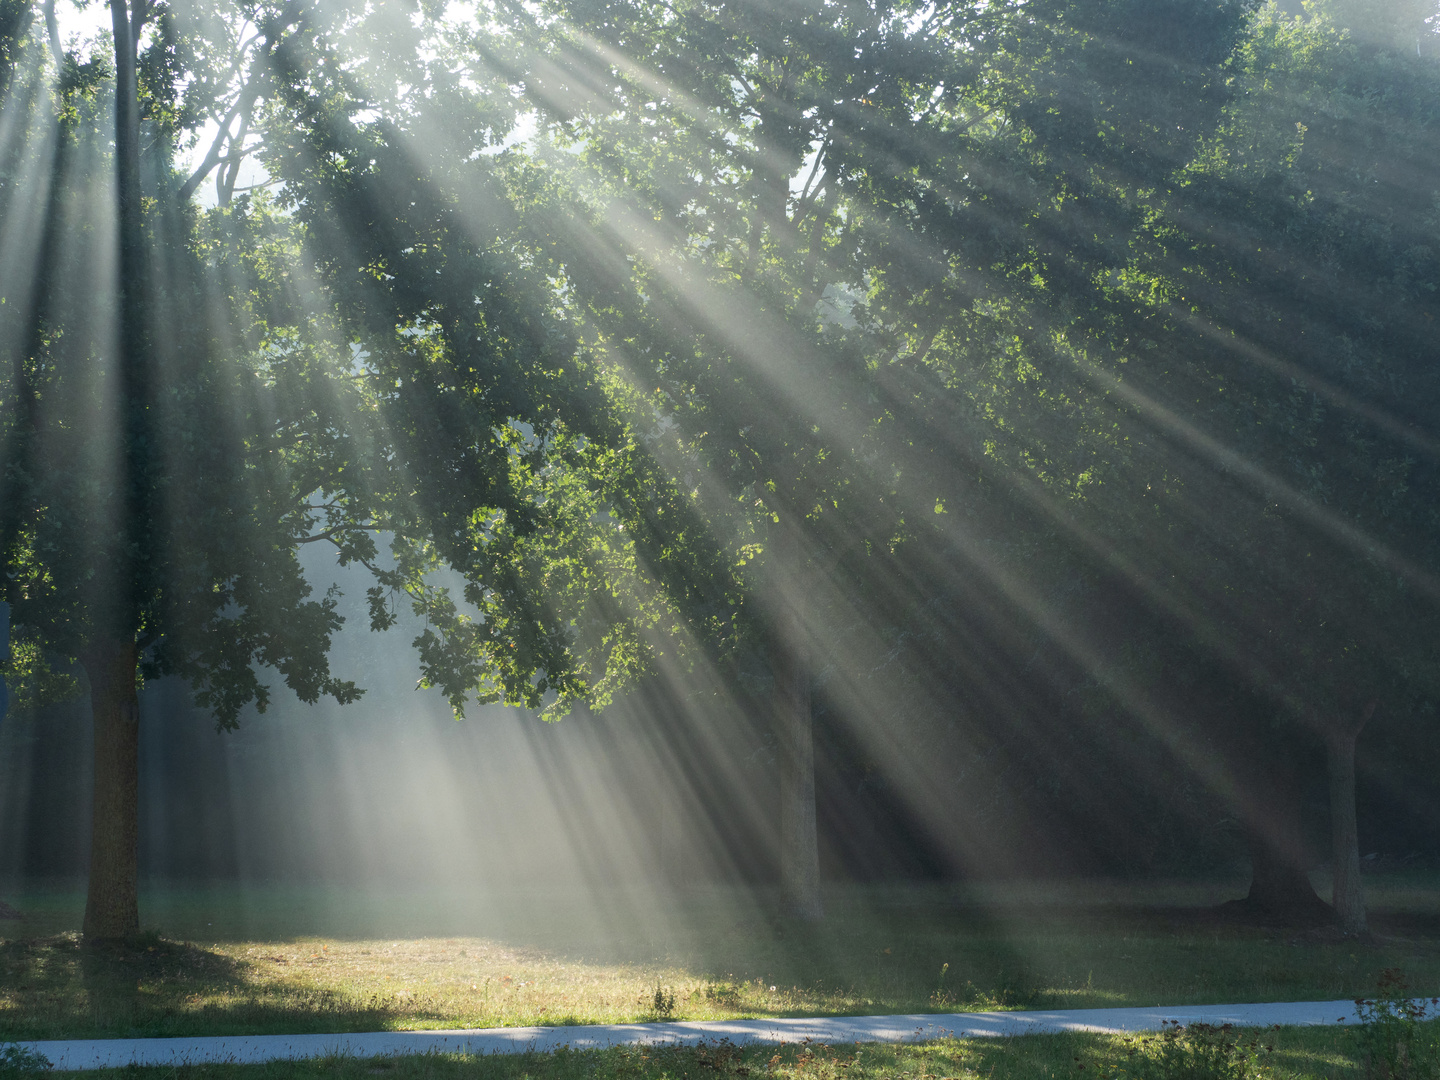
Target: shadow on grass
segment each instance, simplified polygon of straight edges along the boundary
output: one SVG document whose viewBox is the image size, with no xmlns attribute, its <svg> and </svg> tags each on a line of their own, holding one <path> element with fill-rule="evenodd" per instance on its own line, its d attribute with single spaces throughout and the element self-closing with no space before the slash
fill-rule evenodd
<svg viewBox="0 0 1440 1080">
<path fill-rule="evenodd" d="M 217 952 L 147 934 L 123 941 L 85 945 L 77 934 L 0 941 L 0 982 L 11 991 L 0 1013 L 0 1040 L 219 1035 L 284 1030 L 293 1033 L 374 1030 L 389 1026 L 393 1011 L 379 1000 L 364 1002 L 322 989 L 257 994 L 247 964 Z"/>
<path fill-rule="evenodd" d="M 1140 893 L 1078 904 L 1041 896 L 1001 902 L 918 888 L 877 893 L 837 890 L 823 923 L 801 923 L 711 903 L 677 915 L 669 932 L 591 936 L 582 920 L 541 920 L 486 939 L 344 940 L 288 939 L 266 923 L 249 940 L 214 932 L 215 950 L 151 936 L 88 952 L 73 933 L 0 942 L 0 1039 L 300 1033 L 810 1015 L 848 1015 L 1338 999 L 1373 995 L 1379 971 L 1403 966 L 1422 994 L 1440 992 L 1440 918 L 1432 909 L 1375 914 L 1373 938 L 1358 941 L 1326 928 L 1297 929 L 1250 919 L 1232 908 L 1158 903 Z M 314 934 L 335 929 L 317 917 Z M 279 929 L 294 929 L 292 912 Z"/>
</svg>

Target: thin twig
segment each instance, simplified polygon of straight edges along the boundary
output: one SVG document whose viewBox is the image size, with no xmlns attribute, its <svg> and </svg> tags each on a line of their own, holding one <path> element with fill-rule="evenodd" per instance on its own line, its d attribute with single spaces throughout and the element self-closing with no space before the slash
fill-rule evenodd
<svg viewBox="0 0 1440 1080">
<path fill-rule="evenodd" d="M 336 536 L 353 531 L 385 531 L 386 526 L 380 525 L 371 525 L 351 524 L 336 527 L 311 536 L 296 538 L 291 541 L 295 545 L 328 540 L 333 542 Z"/>
</svg>

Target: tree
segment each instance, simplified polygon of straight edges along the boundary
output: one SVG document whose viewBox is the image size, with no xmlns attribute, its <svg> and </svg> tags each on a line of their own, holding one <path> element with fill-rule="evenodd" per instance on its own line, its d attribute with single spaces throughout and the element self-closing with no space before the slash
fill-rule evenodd
<svg viewBox="0 0 1440 1080">
<path fill-rule="evenodd" d="M 867 169 L 891 170 L 932 149 L 908 130 L 914 117 L 954 103 L 982 69 L 992 29 L 1012 10 L 1006 5 L 953 5 L 923 12 L 919 5 L 593 5 L 555 3 L 532 35 L 523 67 L 482 39 L 476 50 L 518 84 L 549 124 L 557 150 L 544 160 L 551 182 L 542 248 L 565 283 L 585 345 L 624 380 L 658 389 L 644 403 L 661 421 L 643 420 L 663 469 L 693 490 L 710 529 L 745 572 L 745 623 L 769 660 L 781 781 L 782 878 L 789 908 L 806 917 L 819 916 L 811 698 L 827 609 L 844 591 L 836 586 L 905 533 L 904 512 L 894 500 L 894 449 L 877 436 L 867 351 L 816 308 L 831 308 L 830 288 L 863 280 L 846 227 L 844 186 Z"/>
<path fill-rule="evenodd" d="M 171 154 L 187 123 L 197 122 L 207 79 L 188 80 L 182 54 L 202 37 L 184 37 L 172 7 L 112 3 L 115 82 L 99 55 L 84 62 L 67 54 L 58 84 L 43 52 L 32 50 L 23 90 L 50 107 L 19 124 L 28 103 L 13 84 L 4 106 L 17 125 L 16 142 L 38 156 L 49 187 L 10 176 L 9 205 L 38 201 L 39 230 L 13 238 L 3 263 L 35 272 L 7 282 L 4 335 L 8 362 L 0 398 L 5 470 L 0 544 L 17 639 L 50 653 L 79 658 L 87 678 L 96 736 L 93 850 L 84 929 L 89 939 L 119 938 L 137 931 L 136 830 L 137 677 L 173 673 L 186 677 L 222 727 L 233 725 L 241 706 L 268 698 L 253 665 L 273 665 L 302 699 L 353 700 L 359 690 L 330 676 L 324 655 L 338 622 L 332 597 L 312 601 L 294 554 L 312 519 L 305 500 L 314 489 L 303 432 L 283 432 L 255 372 L 226 348 L 229 329 L 195 257 L 195 213 L 178 195 Z M 113 275 L 94 282 L 101 304 L 69 287 L 97 265 L 89 236 L 115 254 Z M 102 197 L 111 169 L 117 178 L 114 207 Z"/>
<path fill-rule="evenodd" d="M 135 930 L 135 673 L 184 675 L 225 728 L 246 704 L 268 700 L 254 667 L 275 665 L 302 699 L 353 700 L 359 689 L 329 676 L 324 653 L 337 623 L 332 596 L 312 602 L 294 554 L 298 544 L 324 541 L 374 569 L 371 628 L 389 627 L 395 593 L 407 594 L 430 623 L 417 642 L 426 676 L 461 710 L 469 695 L 564 712 L 576 699 L 603 703 L 645 659 L 641 638 L 671 617 L 634 570 L 636 545 L 647 546 L 681 593 L 712 590 L 706 560 L 685 557 L 674 530 L 644 527 L 666 504 L 598 386 L 548 316 L 552 284 L 503 246 L 512 241 L 487 158 L 416 157 L 412 135 L 445 121 L 451 148 L 482 149 L 503 135 L 515 112 L 449 71 L 443 25 L 384 3 L 333 11 L 298 3 L 244 7 L 231 13 L 116 3 L 116 160 L 127 173 L 119 216 L 123 265 L 118 360 L 106 353 L 104 318 L 62 286 L 83 254 L 73 241 L 104 208 L 69 194 L 106 164 L 106 69 L 93 60 L 56 103 L 81 170 L 52 185 L 46 227 L 6 265 L 39 264 L 38 286 L 9 326 L 14 366 L 4 394 L 6 489 L 3 540 L 11 596 L 27 643 L 83 659 L 97 725 L 96 845 L 85 933 L 99 939 Z M 172 168 L 174 146 L 208 116 L 220 127 L 202 163 L 186 176 Z M 238 163 L 261 145 L 279 197 L 237 191 Z M 635 509 L 628 534 L 615 528 L 602 497 L 611 491 L 649 504 Z M 201 218 L 187 200 L 217 167 L 217 208 Z M 444 565 L 467 574 L 464 602 L 428 579 Z M 86 409 L 102 415 L 119 398 L 120 429 L 74 423 Z M 125 480 L 109 489 L 89 461 L 120 460 Z M 374 533 L 393 533 L 393 566 L 379 562 Z M 137 124 L 148 134 L 149 156 L 136 159 Z M 44 89 L 47 72 L 40 56 L 29 84 Z M 155 209 L 136 219 L 142 189 Z"/>
<path fill-rule="evenodd" d="M 1347 85 L 1363 68 L 1322 45 L 1330 31 L 1242 4 L 1114 2 L 933 9 L 560 6 L 529 35 L 519 14 L 452 43 L 469 76 L 514 80 L 548 119 L 553 152 L 482 159 L 494 145 L 472 106 L 452 110 L 472 126 L 439 139 L 416 109 L 362 121 L 364 97 L 339 77 L 292 105 L 304 138 L 272 160 L 327 252 L 321 263 L 356 310 L 380 312 L 365 341 L 386 342 L 375 386 L 396 375 L 399 428 L 432 411 L 436 389 L 460 403 L 439 454 L 464 484 L 437 483 L 404 535 L 427 537 L 399 585 L 433 601 L 442 629 L 427 646 L 434 668 L 480 652 L 510 678 L 497 688 L 473 665 L 448 688 L 560 704 L 608 684 L 572 644 L 585 617 L 623 629 L 630 599 L 649 593 L 669 622 L 731 644 L 746 630 L 769 656 L 786 789 L 790 905 L 816 914 L 813 815 L 804 792 L 814 667 L 834 611 L 880 611 L 878 553 L 916 552 L 942 535 L 996 578 L 1082 573 L 1164 638 L 1168 672 L 1184 669 L 1195 697 L 1079 645 L 1030 589 L 1010 591 L 1035 624 L 1068 641 L 1077 666 L 1108 670 L 1115 694 L 1232 801 L 1251 828 L 1256 902 L 1283 908 L 1313 901 L 1297 857 L 1299 767 L 1365 711 L 1377 685 L 1423 693 L 1423 659 L 1398 647 L 1429 619 L 1429 600 L 1411 601 L 1429 560 L 1413 471 L 1395 451 L 1417 440 L 1393 419 L 1429 394 L 1413 306 L 1431 278 L 1426 257 L 1396 247 L 1396 214 L 1424 215 L 1424 188 L 1330 189 L 1335 163 L 1374 152 L 1353 137 L 1311 155 L 1272 88 L 1285 81 L 1299 101 L 1393 101 Z M 534 466 L 577 481 L 564 505 L 610 508 L 635 545 L 624 558 L 629 582 L 607 596 L 599 575 L 549 576 L 604 548 L 599 533 L 570 529 L 573 544 L 535 544 L 535 501 L 505 494 L 513 479 L 477 432 L 505 429 L 536 440 Z M 482 622 L 424 590 L 423 570 L 439 560 L 466 567 Z M 1371 295 L 1334 258 L 1339 236 L 1355 265 L 1406 268 L 1400 291 Z M 1356 343 L 1372 357 L 1394 353 L 1400 394 L 1345 368 Z M 528 282 L 503 316 L 474 299 L 495 281 Z M 529 651 L 508 659 L 492 626 L 537 627 Z M 1402 118 L 1390 160 L 1407 162 L 1429 144 Z M 623 630 L 622 670 L 643 670 L 644 638 Z M 714 570 L 708 590 L 680 566 L 698 551 Z M 975 540 L 987 531 L 1018 555 L 1006 566 Z M 624 452 L 604 462 L 578 453 L 576 437 Z M 1296 377 L 1333 412 L 1297 405 Z M 464 146 L 458 166 L 416 148 Z M 936 508 L 970 511 L 963 528 Z M 1383 625 L 1398 604 L 1406 632 Z M 1345 511 L 1321 512 L 1316 491 Z"/>
<path fill-rule="evenodd" d="M 1033 485 L 1083 551 L 1173 643 L 1168 679 L 1189 666 L 1204 690 L 1186 705 L 1132 668 L 1115 690 L 1192 761 L 1206 762 L 1210 738 L 1224 751 L 1210 777 L 1250 826 L 1256 906 L 1290 913 L 1319 906 L 1305 876 L 1297 804 L 1302 760 L 1332 761 L 1338 912 L 1347 929 L 1364 927 L 1353 882 L 1353 744 L 1375 699 L 1431 694 L 1433 667 L 1411 647 L 1433 618 L 1429 436 L 1416 406 L 1434 394 L 1423 308 L 1434 278 L 1429 245 L 1411 242 L 1430 224 L 1429 117 L 1410 81 L 1434 77 L 1424 63 L 1357 52 L 1319 16 L 1298 21 L 1234 6 L 1192 5 L 1203 26 L 1186 26 L 1174 10 L 1115 4 L 1033 6 L 1036 21 L 1017 29 L 1010 80 L 996 80 L 1018 130 L 1008 155 L 986 171 L 940 159 L 925 180 L 944 195 L 914 221 L 948 259 L 948 275 L 917 291 L 902 251 L 879 275 L 871 310 L 921 344 L 914 354 L 949 379 L 954 405 L 995 430 L 989 453 Z M 992 176 L 1027 180 L 1043 194 L 1000 222 L 978 209 L 1010 194 Z M 964 244 L 966 226 L 1014 230 L 1006 253 Z M 1013 361 L 978 384 L 970 377 L 997 340 L 1012 342 Z"/>
<path fill-rule="evenodd" d="M 133 673 L 182 673 L 224 725 L 266 693 L 252 667 L 271 663 L 303 697 L 355 695 L 324 666 L 334 602 L 310 599 L 293 552 L 316 541 L 372 568 L 371 627 L 386 629 L 401 595 L 428 618 L 417 644 L 426 678 L 452 701 L 508 701 L 557 716 L 665 667 L 767 668 L 780 769 L 783 884 L 791 911 L 820 915 L 813 755 L 816 684 L 837 659 L 889 651 L 877 627 L 917 620 L 961 649 L 959 629 L 914 613 L 957 563 L 1015 609 L 1016 640 L 1048 639 L 1239 810 L 1252 828 L 1256 901 L 1299 904 L 1308 890 L 1295 853 L 1301 759 L 1331 761 L 1338 865 L 1353 866 L 1353 741 L 1373 708 L 1429 694 L 1433 490 L 1430 344 L 1422 307 L 1434 280 L 1431 210 L 1429 115 L 1430 68 L 1350 43 L 1321 18 L 1198 0 L 857 5 L 553 4 L 542 13 L 500 4 L 470 27 L 398 4 L 268 3 L 225 11 L 114 0 L 114 95 L 104 58 L 49 57 L 23 24 L 2 56 L 15 147 L 0 196 L 38 226 L 12 235 L 5 282 L 1 541 L 20 641 L 85 661 L 102 749 L 91 935 L 133 930 Z M 116 168 L 114 327 L 65 288 L 92 261 L 79 238 L 112 225 L 83 197 Z M 1078 580 L 1109 635 L 1088 641 L 1049 594 Z M 174 150 L 208 117 L 219 129 L 195 170 L 176 170 Z M 540 118 L 536 149 L 504 148 L 518 113 L 512 86 Z M 188 200 L 214 174 L 217 208 L 201 216 Z M 1339 883 L 1336 905 L 1356 928 L 1356 890 Z M 241 161 L 261 162 L 263 184 L 243 191 Z M 22 125 L 43 100 L 53 123 Z M 435 574 L 461 573 L 458 597 Z"/>
</svg>

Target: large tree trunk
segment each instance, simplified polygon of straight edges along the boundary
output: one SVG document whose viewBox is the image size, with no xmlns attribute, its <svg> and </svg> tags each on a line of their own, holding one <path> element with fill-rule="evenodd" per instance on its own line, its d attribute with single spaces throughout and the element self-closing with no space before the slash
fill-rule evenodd
<svg viewBox="0 0 1440 1080">
<path fill-rule="evenodd" d="M 783 903 L 790 914 L 810 921 L 824 917 L 820 896 L 811 677 L 799 619 L 789 619 L 785 639 L 776 647 L 775 670 L 775 718 L 780 754 L 780 854 Z"/>
<path fill-rule="evenodd" d="M 1360 878 L 1355 772 L 1356 746 L 1359 734 L 1375 711 L 1376 703 L 1372 701 L 1356 717 L 1357 722 L 1337 725 L 1328 732 L 1327 751 L 1330 805 L 1333 879 L 1332 907 L 1342 930 L 1349 934 L 1367 933 L 1367 914 Z"/>
<path fill-rule="evenodd" d="M 137 650 L 133 639 L 98 638 L 81 655 L 89 681 L 94 733 L 93 823 L 89 884 L 82 930 L 87 941 L 123 938 L 138 933 L 138 757 L 139 711 L 136 683 Z"/>
<path fill-rule="evenodd" d="M 1300 771 L 1295 745 L 1271 747 L 1269 755 L 1260 750 L 1251 764 L 1254 769 L 1248 780 L 1251 788 L 1247 817 L 1247 832 L 1252 865 L 1252 880 L 1246 906 L 1265 916 L 1293 922 L 1329 921 L 1331 909 L 1316 893 L 1307 873 L 1309 860 L 1301 812 Z"/>
</svg>

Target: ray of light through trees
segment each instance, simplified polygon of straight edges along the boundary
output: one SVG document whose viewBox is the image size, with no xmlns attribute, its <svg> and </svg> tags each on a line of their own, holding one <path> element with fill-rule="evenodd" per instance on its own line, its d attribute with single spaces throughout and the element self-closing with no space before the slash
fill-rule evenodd
<svg viewBox="0 0 1440 1080">
<path fill-rule="evenodd" d="M 778 881 L 784 911 L 822 918 L 821 878 L 879 866 L 884 840 L 854 841 L 868 780 L 914 850 L 941 876 L 1156 865 L 1157 852 L 1223 834 L 1249 855 L 1255 909 L 1324 912 L 1307 875 L 1323 832 L 1341 926 L 1364 931 L 1356 783 L 1434 823 L 1437 603 L 1436 283 L 1440 283 L 1440 101 L 1432 4 L 1328 0 L 1301 8 L 1239 0 L 675 0 L 418 0 L 113 0 L 109 7 L 0 0 L 0 585 L 13 628 L 5 678 L 22 713 L 84 691 L 94 712 L 95 794 L 86 935 L 117 938 L 138 930 L 139 680 L 183 680 L 191 705 L 227 729 L 290 697 L 363 709 L 366 674 L 341 658 L 414 647 L 408 675 L 472 724 L 495 704 L 594 728 L 587 771 L 534 727 L 522 755 L 579 877 L 598 889 L 629 856 L 597 842 L 592 825 L 633 836 L 677 819 L 715 881 Z M 436 813 L 471 814 L 454 778 L 435 782 Z M 345 781 L 356 806 L 381 778 L 358 770 Z"/>
</svg>

